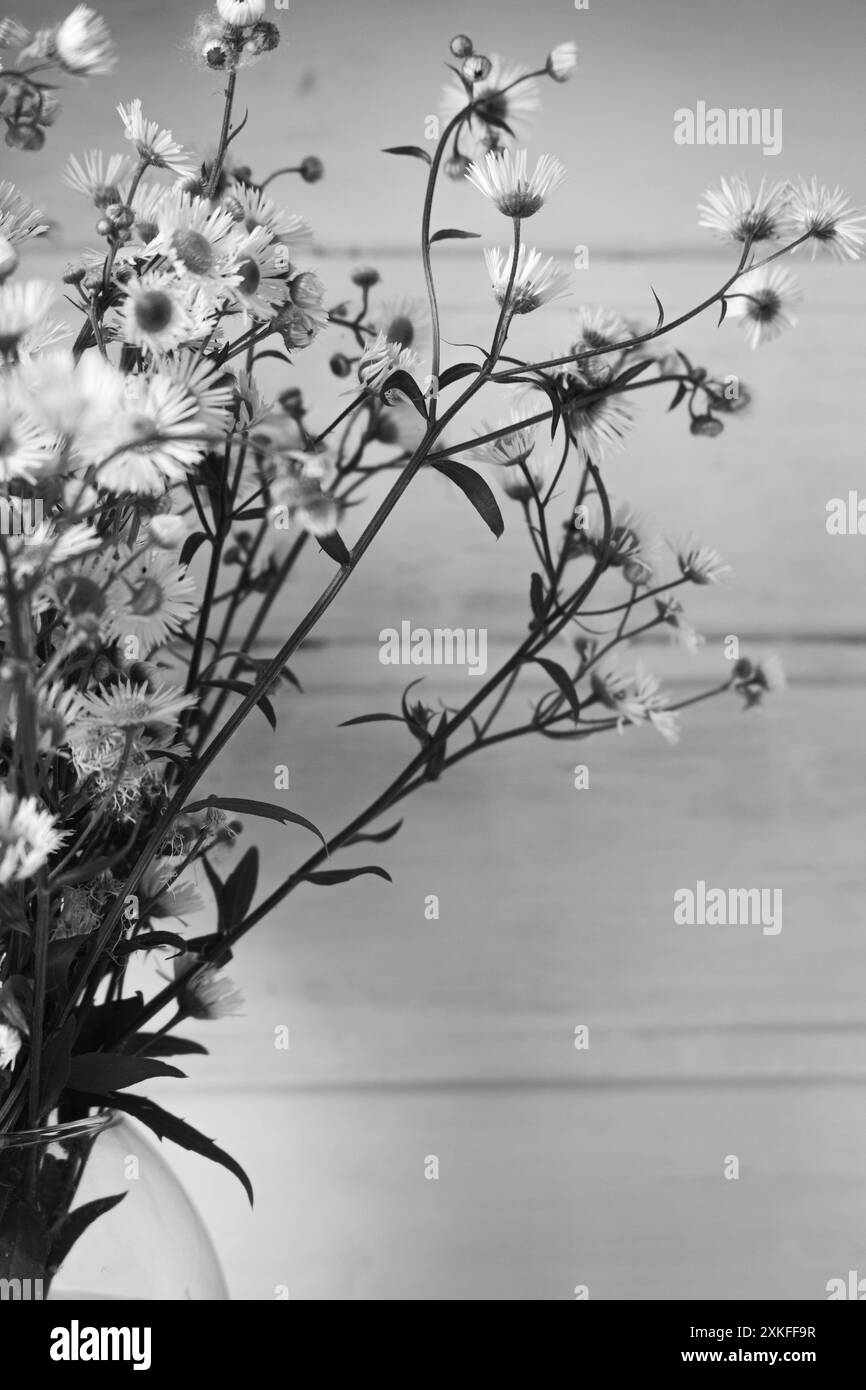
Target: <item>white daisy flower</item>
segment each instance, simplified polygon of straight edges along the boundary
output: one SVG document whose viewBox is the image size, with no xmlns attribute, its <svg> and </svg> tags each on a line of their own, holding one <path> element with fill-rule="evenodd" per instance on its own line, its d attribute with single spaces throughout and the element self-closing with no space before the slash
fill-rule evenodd
<svg viewBox="0 0 866 1390">
<path fill-rule="evenodd" d="M 85 450 L 90 439 L 108 429 L 124 399 L 126 379 L 118 369 L 96 352 L 85 353 L 77 364 L 71 352 L 56 351 L 33 357 L 18 367 L 17 381 L 29 413 L 51 433 L 68 439 Z"/>
<path fill-rule="evenodd" d="M 547 57 L 546 70 L 553 79 L 559 82 L 566 82 L 578 67 L 578 44 L 573 41 L 567 41 L 554 48 Z"/>
<path fill-rule="evenodd" d="M 532 174 L 527 173 L 527 151 L 523 149 L 513 154 L 509 150 L 489 152 L 481 163 L 472 163 L 466 173 L 467 179 L 505 215 L 514 218 L 525 218 L 535 214 L 551 194 L 559 187 L 565 176 L 565 170 L 557 160 L 549 155 L 541 155 Z"/>
<path fill-rule="evenodd" d="M 486 78 L 474 83 L 472 97 L 474 107 L 470 121 L 470 131 L 480 141 L 489 146 L 511 135 L 518 138 L 528 133 L 532 118 L 540 106 L 538 85 L 532 80 L 520 80 L 526 77 L 528 71 L 520 65 L 509 65 L 498 55 L 490 55 L 490 71 Z M 467 106 L 469 100 L 462 80 L 456 75 L 443 90 L 440 109 L 443 123 L 448 123 Z"/>
<path fill-rule="evenodd" d="M 119 313 L 118 330 L 123 341 L 155 355 L 167 353 L 204 336 L 210 324 L 208 307 L 196 289 L 191 290 L 175 278 L 156 271 L 151 271 L 126 283 L 127 296 Z"/>
<path fill-rule="evenodd" d="M 649 584 L 653 576 L 658 539 L 646 518 L 624 502 L 616 502 L 611 509 L 611 525 L 607 549 L 604 545 L 605 527 L 604 509 L 598 496 L 593 493 L 586 505 L 583 527 L 575 530 L 570 538 L 569 552 L 572 557 L 591 555 L 598 561 L 604 556 L 608 567 L 622 569 L 624 577 L 628 583 L 640 586 Z"/>
<path fill-rule="evenodd" d="M 121 104 L 116 107 L 125 127 L 126 138 L 136 145 L 141 160 L 155 167 L 168 169 L 181 176 L 188 176 L 195 171 L 195 161 L 174 139 L 170 131 L 162 130 L 157 122 L 147 120 L 143 117 L 141 100 L 137 98 L 125 106 Z"/>
<path fill-rule="evenodd" d="M 81 698 L 78 718 L 99 725 L 122 730 L 139 729 L 147 724 L 175 726 L 183 711 L 196 703 L 196 696 L 184 694 L 182 689 L 157 685 L 151 689 L 145 683 L 137 684 L 123 680 L 116 685 L 100 688 L 96 693 L 88 693 Z M 150 575 L 136 592 L 140 599 L 144 588 L 152 588 L 153 592 L 150 602 L 163 602 L 163 593 L 155 579 Z"/>
<path fill-rule="evenodd" d="M 99 486 L 119 495 L 132 494 L 161 495 L 168 484 L 181 480 L 206 450 L 197 402 L 185 388 L 165 375 L 128 377 L 123 406 L 101 444 L 103 461 L 96 466 L 96 481 Z"/>
<path fill-rule="evenodd" d="M 0 355 L 8 355 L 15 350 L 22 337 L 37 326 L 47 313 L 55 297 L 54 288 L 41 279 L 0 285 Z"/>
<path fill-rule="evenodd" d="M 48 224 L 43 221 L 44 214 L 31 203 L 17 188 L 13 182 L 0 180 L 0 234 L 13 244 L 30 238 L 39 236 L 48 230 Z"/>
<path fill-rule="evenodd" d="M 384 333 L 387 340 L 402 349 L 417 349 L 428 342 L 430 334 L 429 315 L 427 302 L 417 297 L 404 296 L 383 301 L 376 306 L 370 317 L 371 327 Z"/>
<path fill-rule="evenodd" d="M 262 226 L 274 238 L 290 249 L 308 245 L 312 237 L 312 230 L 304 218 L 298 215 L 288 213 L 259 189 L 247 184 L 237 183 L 232 185 L 226 197 L 224 205 L 237 222 L 241 223 L 249 233 Z"/>
<path fill-rule="evenodd" d="M 134 240 L 148 246 L 159 234 L 159 213 L 165 202 L 175 196 L 172 186 L 163 183 L 142 181 L 137 188 L 133 197 L 132 206 L 135 220 L 132 229 Z"/>
<path fill-rule="evenodd" d="M 715 549 L 690 542 L 677 549 L 677 561 L 681 574 L 684 578 L 697 585 L 724 584 L 731 576 L 732 572 L 729 566 L 723 562 L 721 555 Z"/>
<path fill-rule="evenodd" d="M 674 744 L 680 739 L 677 714 L 668 709 L 669 697 L 661 691 L 659 680 L 638 664 L 633 675 L 610 669 L 592 672 L 590 679 L 591 689 L 596 699 L 616 714 L 618 731 L 622 732 L 627 724 L 650 723 L 667 742 Z"/>
<path fill-rule="evenodd" d="M 522 244 L 518 251 L 517 269 L 509 301 L 511 312 L 518 315 L 526 314 L 553 300 L 568 295 L 571 287 L 571 276 L 558 267 L 552 257 L 544 261 L 540 252 Z M 485 250 L 484 255 L 495 298 L 500 305 L 504 305 L 508 289 L 514 252 L 491 248 Z"/>
<path fill-rule="evenodd" d="M 357 370 L 359 383 L 373 393 L 378 393 L 388 378 L 396 371 L 403 370 L 412 373 L 420 364 L 417 355 L 410 349 L 401 349 L 398 345 L 387 340 L 384 333 L 380 331 L 375 340 L 365 348 L 358 363 Z"/>
<path fill-rule="evenodd" d="M 787 271 L 777 266 L 766 266 L 747 273 L 738 279 L 734 287 L 725 297 L 728 308 L 728 317 L 741 320 L 750 346 L 755 350 L 761 343 L 774 340 L 788 327 L 794 327 L 798 321 L 789 309 L 803 298 L 795 278 Z"/>
<path fill-rule="evenodd" d="M 849 207 L 850 199 L 838 185 L 832 192 L 827 186 L 819 186 L 815 177 L 811 182 L 801 179 L 797 185 L 791 187 L 790 200 L 787 211 L 786 235 L 795 238 L 806 236 L 810 238 L 813 261 L 820 250 L 825 250 L 843 262 L 860 259 L 866 245 L 866 215 Z"/>
<path fill-rule="evenodd" d="M 704 644 L 705 640 L 687 620 L 682 606 L 678 600 L 672 597 L 657 599 L 655 605 L 659 618 L 672 629 L 672 638 L 690 655 L 695 655 Z"/>
<path fill-rule="evenodd" d="M 14 1064 L 22 1043 L 20 1032 L 11 1025 L 0 1022 L 0 1070 L 11 1068 Z"/>
<path fill-rule="evenodd" d="M 110 33 L 104 20 L 85 4 L 79 4 L 58 27 L 54 36 L 54 50 L 61 65 L 66 71 L 78 76 L 101 75 L 111 72 L 116 62 L 116 57 Z"/>
<path fill-rule="evenodd" d="M 510 432 L 476 446 L 471 452 L 473 457 L 478 461 L 500 465 L 511 465 L 527 462 L 535 449 L 537 441 L 537 425 L 525 426 L 521 423 L 534 413 L 529 410 L 518 410 L 511 408 L 509 421 L 503 421 L 501 425 L 510 424 L 517 427 Z M 486 434 L 502 426 L 494 426 L 484 423 L 482 432 Z"/>
<path fill-rule="evenodd" d="M 551 471 L 549 458 L 533 456 L 517 467 L 507 468 L 501 482 L 504 493 L 514 500 L 522 502 L 528 501 L 534 497 L 536 493 L 540 495 L 546 487 Z"/>
<path fill-rule="evenodd" d="M 204 904 L 193 883 L 176 877 L 183 864 L 182 858 L 166 857 L 152 861 L 141 877 L 140 896 L 147 902 L 149 915 L 156 919 L 173 918 L 183 921 L 189 916 L 203 909 Z"/>
<path fill-rule="evenodd" d="M 181 387 L 195 402 L 200 429 L 205 432 L 213 430 L 221 432 L 227 429 L 231 422 L 231 413 L 235 398 L 236 379 L 227 371 L 215 369 L 210 359 L 196 352 L 181 352 L 161 367 L 161 374 Z"/>
<path fill-rule="evenodd" d="M 716 233 L 726 240 L 737 242 L 775 240 L 785 235 L 786 212 L 789 193 L 788 185 L 762 179 L 756 195 L 752 195 L 747 181 L 739 176 L 729 180 L 721 179 L 721 190 L 709 189 L 698 207 L 700 216 L 698 225 Z"/>
<path fill-rule="evenodd" d="M 7 486 L 14 481 L 22 481 L 31 484 L 55 471 L 59 461 L 59 454 L 57 438 L 43 429 L 25 414 L 11 401 L 3 402 L 0 397 L 0 481 Z"/>
<path fill-rule="evenodd" d="M 264 17 L 266 10 L 266 0 L 217 0 L 217 10 L 221 18 L 229 24 L 236 27 L 242 27 L 256 23 Z"/>
<path fill-rule="evenodd" d="M 132 172 L 133 162 L 129 156 L 114 154 L 106 158 L 102 150 L 91 149 L 84 154 L 82 160 L 74 155 L 70 156 L 66 167 L 61 176 L 64 183 L 78 193 L 88 198 L 100 209 L 112 204 L 124 203 L 122 187 Z"/>
<path fill-rule="evenodd" d="M 4 787 L 0 787 L 0 886 L 30 878 L 43 866 L 64 841 L 67 832 L 58 831 L 56 820 L 35 797 L 20 799 Z"/>
<path fill-rule="evenodd" d="M 567 417 L 579 458 L 582 462 L 588 454 L 595 460 L 603 458 L 608 450 L 621 451 L 633 423 L 632 415 L 619 395 L 593 396 L 593 384 L 582 382 L 579 373 L 575 372 L 572 377 L 574 387 L 563 402 L 563 410 Z"/>
<path fill-rule="evenodd" d="M 148 248 L 151 252 L 163 254 L 171 260 L 179 276 L 201 286 L 210 293 L 226 293 L 238 283 L 237 267 L 239 239 L 231 215 L 222 208 L 213 208 L 207 200 L 185 194 L 164 200 L 158 211 L 159 234 Z"/>
<path fill-rule="evenodd" d="M 252 319 L 267 320 L 274 317 L 278 307 L 290 299 L 290 289 L 285 277 L 289 264 L 286 248 L 281 243 L 275 243 L 265 227 L 257 227 L 237 245 L 236 272 L 238 279 L 231 292 L 231 299 Z"/>
<path fill-rule="evenodd" d="M 629 325 L 618 313 L 603 306 L 581 305 L 575 312 L 575 330 L 576 340 L 571 350 L 577 355 L 582 352 L 610 348 L 630 337 Z M 580 370 L 585 364 L 576 364 Z"/>
</svg>

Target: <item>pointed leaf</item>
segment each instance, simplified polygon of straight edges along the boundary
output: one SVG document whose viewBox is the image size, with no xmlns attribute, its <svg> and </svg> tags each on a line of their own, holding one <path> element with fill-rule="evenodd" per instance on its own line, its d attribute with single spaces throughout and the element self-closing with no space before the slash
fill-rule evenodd
<svg viewBox="0 0 866 1390">
<path fill-rule="evenodd" d="M 672 400 L 667 409 L 667 414 L 676 409 L 686 395 L 687 387 L 685 382 L 680 381 L 678 384 Z"/>
<path fill-rule="evenodd" d="M 321 886 L 330 886 L 343 883 L 364 875 L 375 875 L 392 883 L 390 875 L 382 868 L 375 866 L 366 866 L 356 868 L 311 872 L 304 875 L 298 881 L 311 883 Z"/>
<path fill-rule="evenodd" d="M 431 158 L 428 152 L 420 147 L 412 145 L 402 146 L 384 148 L 381 152 L 397 155 L 411 156 L 420 159 L 429 165 L 433 164 Z"/>
<path fill-rule="evenodd" d="M 297 824 L 311 831 L 321 840 L 322 844 L 326 844 L 323 834 L 313 823 L 302 816 L 281 806 L 257 800 L 242 798 L 211 796 L 205 800 L 184 806 L 184 813 L 190 813 L 211 808 L 221 809 L 239 815 L 251 815 L 287 824 Z M 227 885 L 222 885 L 223 896 Z"/>
<path fill-rule="evenodd" d="M 71 1061 L 68 1084 L 69 1089 L 94 1095 L 104 1096 L 155 1077 L 174 1077 L 183 1079 L 186 1074 L 173 1066 L 155 1059 L 115 1053 L 94 1053 L 76 1054 Z"/>
<path fill-rule="evenodd" d="M 131 1039 L 130 1048 L 144 1055 L 153 1057 L 194 1054 L 208 1055 L 208 1049 L 199 1042 L 172 1034 L 162 1035 L 140 1032 Z"/>
<path fill-rule="evenodd" d="M 113 1195 L 95 1199 L 82 1205 L 58 1220 L 51 1231 L 51 1241 L 47 1261 L 48 1271 L 54 1275 L 68 1254 L 87 1229 L 93 1222 L 119 1204 L 128 1193 L 122 1192 Z"/>
<path fill-rule="evenodd" d="M 430 238 L 430 244 L 449 239 L 476 239 L 480 238 L 481 234 L 474 233 L 459 229 L 449 228 L 438 230 Z"/>
<path fill-rule="evenodd" d="M 190 1151 L 216 1162 L 234 1174 L 242 1184 L 253 1206 L 253 1190 L 249 1178 L 239 1163 L 187 1123 L 143 1097 L 120 1094 L 113 1097 L 114 1106 L 128 1113 L 154 1132 L 161 1139 L 167 1139 Z"/>
<path fill-rule="evenodd" d="M 458 486 L 464 493 L 497 539 L 504 533 L 504 520 L 494 495 L 487 483 L 479 474 L 464 464 L 449 460 L 450 461 L 431 461 L 430 466 L 442 473 Z"/>
<path fill-rule="evenodd" d="M 481 370 L 479 365 L 469 362 L 463 362 L 448 368 L 439 375 L 438 386 L 440 391 L 444 389 L 469 375 L 476 374 Z"/>
<path fill-rule="evenodd" d="M 184 542 L 179 555 L 179 565 L 187 567 L 201 545 L 207 538 L 206 534 L 202 531 L 198 531 L 187 536 Z"/>
<path fill-rule="evenodd" d="M 202 688 L 209 688 L 224 689 L 245 697 L 251 694 L 255 688 L 253 684 L 233 679 L 210 679 L 200 683 Z M 256 704 L 266 718 L 272 729 L 276 732 L 277 722 L 275 712 L 269 699 L 263 694 L 256 699 Z"/>
<path fill-rule="evenodd" d="M 113 954 L 117 959 L 123 959 L 139 951 L 145 951 L 165 947 L 170 947 L 181 952 L 187 949 L 187 942 L 175 933 L 164 931 L 154 931 L 140 934 L 120 942 L 114 947 Z"/>
<path fill-rule="evenodd" d="M 224 888 L 223 903 L 228 926 L 231 927 L 243 921 L 246 916 L 255 894 L 259 871 L 259 853 L 256 847 L 251 847 L 234 870 L 225 881 Z"/>
<path fill-rule="evenodd" d="M 580 706 L 573 682 L 564 669 L 556 662 L 547 658 L 535 657 L 534 662 L 542 667 L 549 674 L 568 703 L 576 723 L 579 719 L 580 713 Z"/>
<path fill-rule="evenodd" d="M 413 376 L 405 370 L 398 370 L 390 375 L 381 388 L 381 395 L 386 404 L 393 405 L 398 399 L 405 399 L 419 412 L 426 423 L 427 417 L 427 410 L 424 396 Z"/>
<path fill-rule="evenodd" d="M 664 308 L 653 286 L 650 287 L 658 309 L 658 317 L 654 332 L 657 331 L 663 326 L 665 318 L 665 313 Z"/>
<path fill-rule="evenodd" d="M 390 713 L 373 713 L 365 715 L 358 716 L 341 723 L 338 727 L 346 727 L 374 722 L 389 721 L 404 722 L 401 717 Z"/>
<path fill-rule="evenodd" d="M 342 566 L 348 566 L 351 562 L 351 554 L 337 531 L 316 537 L 320 547 L 329 557 Z"/>
<path fill-rule="evenodd" d="M 402 818 L 393 825 L 378 833 L 367 832 L 354 835 L 344 842 L 344 848 L 365 842 L 383 843 L 393 838 L 401 829 L 403 822 Z"/>
<path fill-rule="evenodd" d="M 723 298 L 721 302 L 721 308 L 717 326 L 720 327 L 725 320 L 728 309 L 728 302 L 727 298 Z"/>
<path fill-rule="evenodd" d="M 531 576 L 530 591 L 530 600 L 531 610 L 535 618 L 538 619 L 543 615 L 544 593 L 544 589 L 541 575 L 534 571 Z"/>
</svg>

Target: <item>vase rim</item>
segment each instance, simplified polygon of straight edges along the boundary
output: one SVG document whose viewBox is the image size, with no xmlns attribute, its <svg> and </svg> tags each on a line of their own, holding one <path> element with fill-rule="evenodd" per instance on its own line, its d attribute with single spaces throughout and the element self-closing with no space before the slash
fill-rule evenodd
<svg viewBox="0 0 866 1390">
<path fill-rule="evenodd" d="M 108 1109 L 82 1119 L 60 1123 L 46 1124 L 34 1129 L 0 1133 L 0 1150 L 48 1144 L 52 1142 L 59 1142 L 83 1136 L 95 1136 L 120 1122 L 121 1115 L 116 1111 Z"/>
</svg>

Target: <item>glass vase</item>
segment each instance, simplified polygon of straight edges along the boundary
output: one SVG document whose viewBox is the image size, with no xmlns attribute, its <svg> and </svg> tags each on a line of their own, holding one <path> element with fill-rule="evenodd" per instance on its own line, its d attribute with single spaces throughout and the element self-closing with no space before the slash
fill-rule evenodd
<svg viewBox="0 0 866 1390">
<path fill-rule="evenodd" d="M 111 1111 L 96 1116 L 27 1132 L 0 1134 L 0 1299 L 99 1300 L 227 1300 L 229 1295 L 213 1244 L 199 1215 L 161 1153 L 137 1126 Z"/>
</svg>

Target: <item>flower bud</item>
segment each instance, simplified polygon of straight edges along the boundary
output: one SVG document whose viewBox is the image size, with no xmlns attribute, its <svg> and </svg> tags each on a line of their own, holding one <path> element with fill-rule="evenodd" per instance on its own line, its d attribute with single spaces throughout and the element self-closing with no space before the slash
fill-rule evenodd
<svg viewBox="0 0 866 1390">
<path fill-rule="evenodd" d="M 108 219 L 104 217 L 97 222 L 95 229 L 98 235 L 104 237 L 108 237 L 113 233 L 114 229 L 113 223 Z"/>
<path fill-rule="evenodd" d="M 466 58 L 461 68 L 462 74 L 469 83 L 476 83 L 485 80 L 490 74 L 492 67 L 490 59 L 483 55 L 475 54 Z"/>
<path fill-rule="evenodd" d="M 464 178 L 470 166 L 471 162 L 466 156 L 459 154 L 453 154 L 445 163 L 444 169 L 447 176 L 456 181 Z"/>
<path fill-rule="evenodd" d="M 299 168 L 300 175 L 305 182 L 312 183 L 319 181 L 324 176 L 324 166 L 321 160 L 315 156 L 308 156 L 303 159 Z"/>
<path fill-rule="evenodd" d="M 465 58 L 473 54 L 473 44 L 471 39 L 465 34 L 457 34 L 451 41 L 449 46 L 452 54 L 456 57 L 461 58 Z"/>
<path fill-rule="evenodd" d="M 280 32 L 278 26 L 270 21 L 263 20 L 254 24 L 251 36 L 258 52 L 269 52 L 275 50 L 280 42 Z"/>
<path fill-rule="evenodd" d="M 721 434 L 724 427 L 722 421 L 709 414 L 694 417 L 691 421 L 690 430 L 692 435 L 713 438 Z"/>
<path fill-rule="evenodd" d="M 35 124 L 10 122 L 7 125 L 5 140 L 8 147 L 31 151 L 38 151 L 45 145 L 45 133 Z"/>
<path fill-rule="evenodd" d="M 266 0 L 217 0 L 217 10 L 221 18 L 227 23 L 237 28 L 256 23 L 262 20 L 266 10 Z"/>
<path fill-rule="evenodd" d="M 351 278 L 353 283 L 360 288 L 370 288 L 376 285 L 381 279 L 380 273 L 374 267 L 366 266 L 360 266 L 352 273 Z"/>
<path fill-rule="evenodd" d="M 152 517 L 148 524 L 148 532 L 150 540 L 160 549 L 171 550 L 177 549 L 181 545 L 188 534 L 186 525 L 180 516 L 167 514 Z"/>
<path fill-rule="evenodd" d="M 303 395 L 299 388 L 293 387 L 282 392 L 278 398 L 278 402 L 283 411 L 297 419 L 306 413 L 303 401 Z"/>
<path fill-rule="evenodd" d="M 546 71 L 555 81 L 564 82 L 568 80 L 577 67 L 578 61 L 578 47 L 575 42 L 570 41 L 557 46 L 551 51 L 547 58 Z"/>
<path fill-rule="evenodd" d="M 352 365 L 348 358 L 342 353 L 335 353 L 330 359 L 329 365 L 332 372 L 337 378 L 344 378 L 350 375 L 352 370 Z"/>
</svg>

